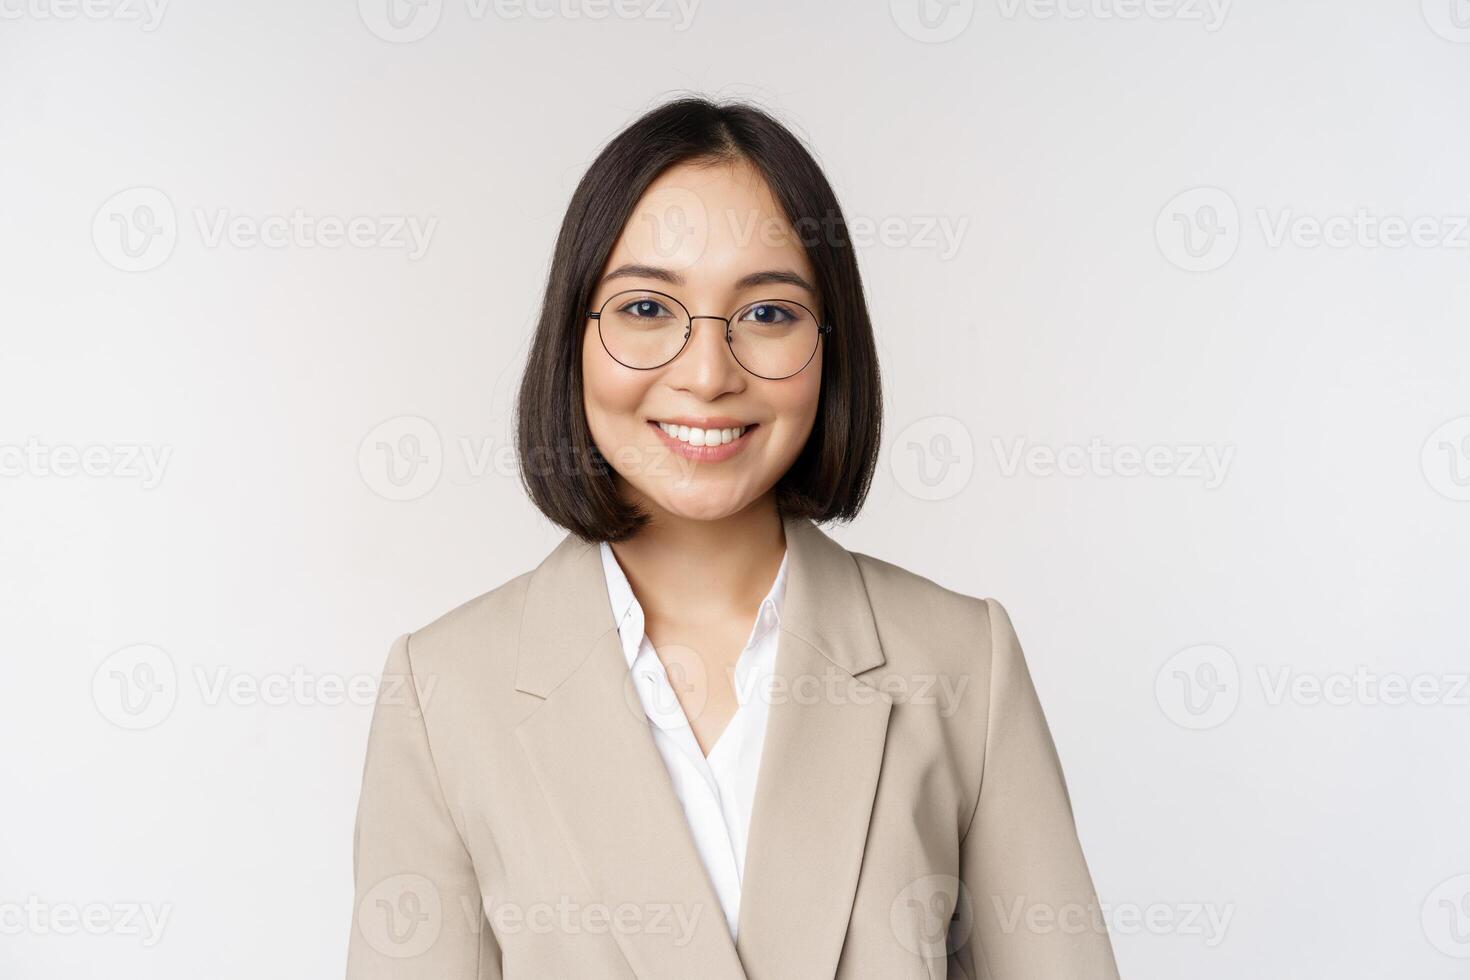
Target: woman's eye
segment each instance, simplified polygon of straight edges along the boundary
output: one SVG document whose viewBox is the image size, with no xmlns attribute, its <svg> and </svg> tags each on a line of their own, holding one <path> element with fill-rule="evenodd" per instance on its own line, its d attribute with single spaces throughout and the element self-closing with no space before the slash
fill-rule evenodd
<svg viewBox="0 0 1470 980">
<path fill-rule="evenodd" d="M 747 313 L 747 317 L 762 323 L 781 323 L 794 318 L 790 311 L 782 307 L 771 304 L 760 304 L 750 308 Z"/>
<path fill-rule="evenodd" d="M 629 313 L 636 318 L 650 318 L 659 315 L 660 310 L 667 316 L 667 312 L 659 302 L 651 300 L 642 300 L 633 302 L 624 307 L 623 311 Z"/>
</svg>

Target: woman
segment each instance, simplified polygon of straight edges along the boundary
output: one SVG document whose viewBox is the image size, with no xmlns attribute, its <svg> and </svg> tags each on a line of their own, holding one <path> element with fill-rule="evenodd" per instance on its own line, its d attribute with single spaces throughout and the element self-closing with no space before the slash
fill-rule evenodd
<svg viewBox="0 0 1470 980">
<path fill-rule="evenodd" d="M 758 108 L 683 98 L 646 114 L 608 145 L 581 180 L 562 225 L 516 419 L 523 477 L 534 504 L 568 534 L 540 565 L 393 643 L 370 735 L 354 847 L 357 911 L 349 952 L 349 980 L 529 978 L 970 978 L 1073 980 L 1117 977 L 1059 764 L 1011 622 L 998 602 L 956 594 L 914 573 L 841 547 L 815 525 L 857 515 L 878 456 L 881 401 L 875 347 L 856 262 L 834 194 L 815 161 L 792 134 Z"/>
</svg>

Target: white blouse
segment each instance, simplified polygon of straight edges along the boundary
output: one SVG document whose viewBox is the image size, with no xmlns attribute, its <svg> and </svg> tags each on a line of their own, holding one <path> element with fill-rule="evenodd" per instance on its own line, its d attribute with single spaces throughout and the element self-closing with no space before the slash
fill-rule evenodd
<svg viewBox="0 0 1470 980">
<path fill-rule="evenodd" d="M 719 900 L 732 938 L 736 935 L 747 839 L 770 701 L 769 692 L 775 662 L 781 607 L 785 592 L 787 557 L 783 559 L 735 666 L 735 692 L 739 705 L 707 757 L 703 755 L 662 663 L 645 633 L 645 615 L 608 543 L 600 545 L 610 601 L 627 662 L 654 737 L 691 830 L 693 840 Z"/>
</svg>

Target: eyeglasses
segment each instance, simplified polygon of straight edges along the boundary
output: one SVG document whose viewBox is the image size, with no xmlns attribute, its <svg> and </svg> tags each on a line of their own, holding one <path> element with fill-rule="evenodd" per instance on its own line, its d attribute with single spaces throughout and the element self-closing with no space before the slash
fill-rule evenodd
<svg viewBox="0 0 1470 980">
<path fill-rule="evenodd" d="M 621 365 L 640 371 L 664 366 L 680 354 L 691 336 L 694 319 L 721 320 L 725 325 L 725 339 L 735 359 L 747 372 L 766 380 L 780 380 L 799 374 L 814 357 L 822 335 L 832 332 L 831 323 L 822 323 L 805 305 L 786 299 L 761 299 L 741 307 L 732 317 L 692 316 L 681 302 L 672 296 L 652 290 L 628 290 L 610 296 L 597 311 L 589 311 L 586 316 L 597 321 L 601 342 L 608 354 Z"/>
</svg>

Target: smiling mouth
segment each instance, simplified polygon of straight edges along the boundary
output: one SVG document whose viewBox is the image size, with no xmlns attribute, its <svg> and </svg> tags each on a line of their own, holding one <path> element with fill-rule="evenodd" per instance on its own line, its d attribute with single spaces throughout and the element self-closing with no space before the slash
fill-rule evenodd
<svg viewBox="0 0 1470 980">
<path fill-rule="evenodd" d="M 692 447 L 717 447 L 735 442 L 748 436 L 760 423 L 749 423 L 745 425 L 725 428 L 702 429 L 650 419 L 647 423 L 660 429 L 671 438 Z"/>
</svg>

